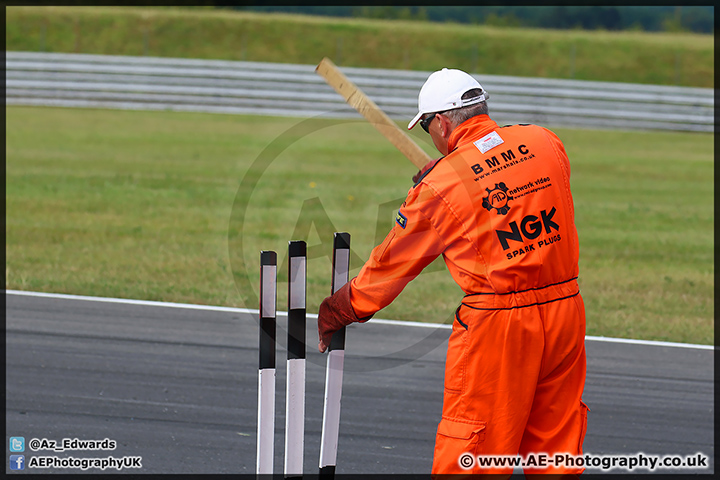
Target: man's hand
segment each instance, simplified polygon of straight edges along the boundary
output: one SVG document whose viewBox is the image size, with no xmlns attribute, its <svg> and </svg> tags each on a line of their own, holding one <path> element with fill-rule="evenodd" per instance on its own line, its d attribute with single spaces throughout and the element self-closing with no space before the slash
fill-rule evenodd
<svg viewBox="0 0 720 480">
<path fill-rule="evenodd" d="M 421 177 L 437 163 L 440 159 L 439 158 L 429 162 L 420 170 L 412 177 L 413 183 L 417 183 Z"/>
<path fill-rule="evenodd" d="M 319 346 L 318 344 L 319 352 L 324 353 L 330 344 L 333 333 L 354 322 L 364 322 L 370 319 L 368 318 L 362 320 L 357 317 L 352 307 L 350 299 L 350 281 L 331 296 L 324 299 L 320 306 L 318 318 Z"/>
</svg>

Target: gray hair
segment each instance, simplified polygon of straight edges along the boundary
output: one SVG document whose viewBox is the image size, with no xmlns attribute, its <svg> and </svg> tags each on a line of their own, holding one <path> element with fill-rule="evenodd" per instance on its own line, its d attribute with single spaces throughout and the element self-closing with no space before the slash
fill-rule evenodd
<svg viewBox="0 0 720 480">
<path fill-rule="evenodd" d="M 469 119 L 476 116 L 484 114 L 488 115 L 488 107 L 486 101 L 484 101 L 477 104 L 450 110 L 440 113 L 447 117 L 455 126 L 459 125 Z M 462 100 L 466 100 L 485 94 L 486 100 L 490 96 L 481 89 L 476 88 L 468 91 L 461 96 Z"/>
</svg>

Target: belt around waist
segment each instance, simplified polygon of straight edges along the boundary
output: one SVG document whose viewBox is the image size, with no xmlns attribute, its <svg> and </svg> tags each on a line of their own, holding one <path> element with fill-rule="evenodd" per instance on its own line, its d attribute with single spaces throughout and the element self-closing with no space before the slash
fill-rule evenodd
<svg viewBox="0 0 720 480">
<path fill-rule="evenodd" d="M 540 305 L 573 297 L 579 294 L 579 286 L 577 281 L 577 277 L 565 281 L 541 287 L 514 292 L 500 293 L 491 292 L 467 294 L 461 304 L 462 305 L 473 309 L 482 310 L 495 310 L 521 308 Z"/>
</svg>

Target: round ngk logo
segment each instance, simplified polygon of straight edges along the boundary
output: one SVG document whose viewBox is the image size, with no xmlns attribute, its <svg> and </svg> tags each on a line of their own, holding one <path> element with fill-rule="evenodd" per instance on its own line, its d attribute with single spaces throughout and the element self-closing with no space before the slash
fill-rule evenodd
<svg viewBox="0 0 720 480">
<path fill-rule="evenodd" d="M 489 195 L 483 198 L 482 206 L 489 211 L 494 208 L 498 214 L 506 215 L 510 208 L 508 205 L 509 200 L 513 199 L 513 197 L 507 194 L 508 187 L 502 182 L 496 183 L 494 189 L 485 188 Z"/>
</svg>

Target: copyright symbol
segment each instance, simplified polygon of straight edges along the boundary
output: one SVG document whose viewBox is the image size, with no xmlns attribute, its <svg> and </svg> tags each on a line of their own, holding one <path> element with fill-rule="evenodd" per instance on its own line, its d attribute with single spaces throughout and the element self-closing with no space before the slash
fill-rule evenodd
<svg viewBox="0 0 720 480">
<path fill-rule="evenodd" d="M 32 439 L 29 444 L 31 450 L 36 451 L 40 448 L 40 441 L 37 439 Z"/>
<path fill-rule="evenodd" d="M 469 469 L 473 467 L 474 463 L 474 457 L 470 454 L 467 453 L 460 456 L 459 461 L 460 466 L 465 469 Z"/>
</svg>

